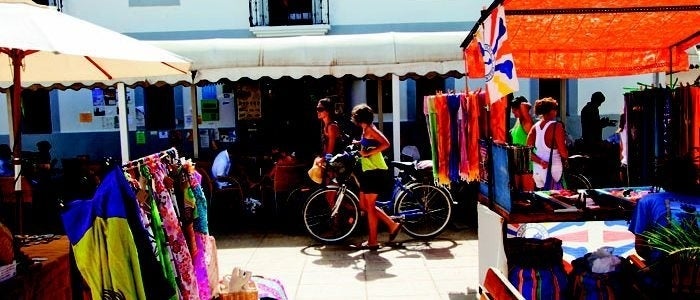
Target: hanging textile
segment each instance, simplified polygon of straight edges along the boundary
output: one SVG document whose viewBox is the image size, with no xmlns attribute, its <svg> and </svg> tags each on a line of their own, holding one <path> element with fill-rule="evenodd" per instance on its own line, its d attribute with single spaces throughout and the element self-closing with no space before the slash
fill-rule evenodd
<svg viewBox="0 0 700 300">
<path fill-rule="evenodd" d="M 152 196 L 147 183 L 152 179 L 147 166 L 138 166 L 139 176 L 131 176 L 127 173 L 127 179 L 132 179 L 134 187 L 139 190 L 136 197 L 138 200 L 142 224 L 149 232 L 151 240 L 151 249 L 158 259 L 159 266 L 166 280 L 172 289 L 177 292 L 170 298 L 172 300 L 179 299 L 179 293 L 176 278 L 175 264 L 170 255 L 170 251 L 167 240 L 163 231 L 162 223 L 155 200 Z"/>
<path fill-rule="evenodd" d="M 450 184 L 448 172 L 449 172 L 449 160 L 451 141 L 449 112 L 447 100 L 447 95 L 443 94 L 437 94 L 435 100 L 434 106 L 436 111 L 437 127 L 436 134 L 437 138 L 438 160 L 438 172 L 437 183 L 443 185 L 448 185 Z"/>
<path fill-rule="evenodd" d="M 127 218 L 128 210 L 124 203 L 135 201 L 135 195 L 120 170 L 116 169 L 106 175 L 91 200 L 77 200 L 70 203 L 67 209 L 62 215 L 63 222 L 75 256 L 76 264 L 89 288 L 93 299 L 101 299 L 107 297 L 119 296 L 129 299 L 147 299 L 144 282 L 144 278 L 158 276 L 143 271 L 158 272 L 159 268 L 150 270 L 142 268 L 140 257 L 146 257 L 147 253 L 139 253 Z M 162 291 L 167 291 L 167 287 L 148 286 L 149 292 Z M 161 273 L 157 278 L 164 278 Z"/>
<path fill-rule="evenodd" d="M 450 140 L 448 176 L 450 182 L 456 182 L 460 180 L 459 173 L 460 152 L 459 143 L 460 138 L 459 133 L 459 129 L 460 121 L 459 123 L 458 113 L 460 109 L 460 102 L 461 94 L 449 94 L 447 98 L 447 105 L 449 112 Z"/>
<path fill-rule="evenodd" d="M 468 181 L 476 181 L 480 179 L 479 165 L 480 149 L 479 138 L 480 134 L 479 117 L 479 111 L 480 109 L 479 104 L 485 97 L 484 93 L 480 91 L 470 92 L 466 101 L 467 107 L 467 152 L 468 164 L 466 172 Z"/>
<path fill-rule="evenodd" d="M 178 275 L 178 283 L 181 299 L 199 299 L 199 291 L 196 279 L 192 260 L 186 238 L 183 232 L 173 204 L 172 190 L 166 187 L 167 169 L 165 165 L 159 161 L 152 160 L 147 162 L 152 179 L 151 184 L 153 196 L 156 200 L 156 204 L 161 217 L 163 221 L 164 230 L 167 238 Z"/>
<path fill-rule="evenodd" d="M 431 156 L 433 164 L 432 173 L 433 171 L 433 177 L 436 181 L 438 178 L 438 164 L 437 131 L 437 113 L 435 107 L 435 98 L 434 94 L 433 96 L 424 96 L 424 112 L 426 119 L 427 129 L 429 134 L 431 149 Z"/>
<path fill-rule="evenodd" d="M 475 158 L 468 155 L 468 129 L 467 131 L 469 118 L 468 109 L 468 98 L 466 94 L 460 94 L 459 102 L 460 100 L 459 117 L 460 121 L 459 126 L 459 155 L 461 158 L 459 162 L 459 176 L 460 180 L 467 181 L 468 179 L 468 173 L 469 161 Z"/>
<path fill-rule="evenodd" d="M 194 240 L 194 244 L 190 246 L 190 250 L 193 260 L 193 265 L 199 289 L 200 299 L 211 299 L 212 291 L 209 281 L 208 271 L 206 260 L 206 243 L 208 239 L 208 227 L 206 220 L 202 220 L 201 216 L 206 215 L 206 199 L 204 199 L 201 187 L 201 175 L 197 173 L 191 161 L 183 160 L 182 167 L 182 179 L 183 194 L 186 211 L 191 211 L 191 225 Z M 195 191 L 198 191 L 202 197 L 197 197 Z"/>
<path fill-rule="evenodd" d="M 433 162 L 433 176 L 438 184 L 449 186 L 452 182 L 478 180 L 479 170 L 478 166 L 479 121 L 479 100 L 486 100 L 483 92 L 476 93 L 438 94 L 424 97 L 424 110 L 430 142 Z"/>
</svg>

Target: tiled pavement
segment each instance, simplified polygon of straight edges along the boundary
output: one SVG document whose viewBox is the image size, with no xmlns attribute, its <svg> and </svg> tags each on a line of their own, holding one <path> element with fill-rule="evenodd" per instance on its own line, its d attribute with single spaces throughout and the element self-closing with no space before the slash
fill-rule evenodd
<svg viewBox="0 0 700 300">
<path fill-rule="evenodd" d="M 439 237 L 429 242 L 418 242 L 401 233 L 397 239 L 401 246 L 384 247 L 375 252 L 366 250 L 355 250 L 339 245 L 323 246 L 301 233 L 291 234 L 281 233 L 270 230 L 256 230 L 240 233 L 214 235 L 217 240 L 219 267 L 221 277 L 237 266 L 259 275 L 280 279 L 283 283 L 290 299 L 299 300 L 316 299 L 475 299 L 478 282 L 477 230 L 449 228 Z M 346 243 L 360 242 L 364 236 L 359 235 Z M 380 232 L 379 240 L 387 240 L 387 234 Z"/>
</svg>

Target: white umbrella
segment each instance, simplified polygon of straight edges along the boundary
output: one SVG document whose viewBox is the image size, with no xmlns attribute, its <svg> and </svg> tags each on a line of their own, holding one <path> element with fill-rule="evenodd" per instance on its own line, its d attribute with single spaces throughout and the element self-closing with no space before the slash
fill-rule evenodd
<svg viewBox="0 0 700 300">
<path fill-rule="evenodd" d="M 12 111 L 11 138 L 13 150 L 16 176 L 21 172 L 19 167 L 21 148 L 20 129 L 20 95 L 22 88 L 37 84 L 46 87 L 58 85 L 68 86 L 76 84 L 87 86 L 96 83 L 131 83 L 143 81 L 162 76 L 180 76 L 182 80 L 189 81 L 191 63 L 186 59 L 154 46 L 57 11 L 55 7 L 41 6 L 27 0 L 0 0 L 0 88 L 12 87 Z M 119 100 L 121 116 L 125 116 L 125 101 L 123 97 Z M 15 186 L 17 191 L 22 191 L 18 179 Z"/>
</svg>

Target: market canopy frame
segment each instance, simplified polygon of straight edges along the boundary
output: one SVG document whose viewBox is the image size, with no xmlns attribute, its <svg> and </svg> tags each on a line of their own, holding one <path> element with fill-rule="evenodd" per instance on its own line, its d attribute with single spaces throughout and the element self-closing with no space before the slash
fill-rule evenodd
<svg viewBox="0 0 700 300">
<path fill-rule="evenodd" d="M 490 12 L 500 4 L 504 5 L 508 35 L 506 52 L 513 55 L 518 77 L 529 78 L 585 78 L 628 75 L 662 72 L 669 73 L 688 70 L 689 64 L 686 50 L 700 43 L 700 5 L 697 0 L 666 0 L 661 4 L 655 0 L 495 0 L 474 26 L 460 46 L 464 48 L 468 76 L 472 78 L 483 78 L 484 66 L 475 37 L 476 31 Z"/>
</svg>

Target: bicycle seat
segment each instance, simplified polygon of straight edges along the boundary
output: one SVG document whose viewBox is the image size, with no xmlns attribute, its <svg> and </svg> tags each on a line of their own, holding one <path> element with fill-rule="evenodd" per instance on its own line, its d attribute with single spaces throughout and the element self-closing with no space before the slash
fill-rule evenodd
<svg viewBox="0 0 700 300">
<path fill-rule="evenodd" d="M 414 173 L 416 170 L 416 168 L 413 162 L 392 161 L 391 162 L 390 160 L 389 165 L 402 171 L 405 171 L 410 173 Z"/>
</svg>

